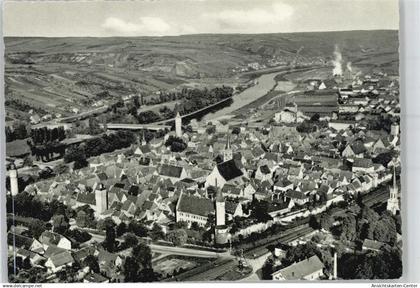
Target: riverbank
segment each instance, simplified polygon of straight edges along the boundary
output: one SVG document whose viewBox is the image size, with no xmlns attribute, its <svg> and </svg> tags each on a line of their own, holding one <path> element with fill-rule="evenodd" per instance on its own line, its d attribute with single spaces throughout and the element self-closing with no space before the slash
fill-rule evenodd
<svg viewBox="0 0 420 288">
<path fill-rule="evenodd" d="M 291 73 L 301 72 L 316 69 L 316 67 L 304 67 L 306 68 L 289 69 L 286 71 L 263 74 L 256 79 L 257 84 L 237 94 L 232 97 L 233 103 L 229 106 L 213 113 L 210 113 L 204 116 L 201 121 L 206 122 L 228 115 L 242 113 L 247 110 L 241 108 L 254 108 L 258 107 L 258 103 L 264 103 L 275 97 L 278 97 L 283 92 L 291 91 L 295 86 L 292 81 L 284 81 L 283 75 L 284 76 Z M 264 97 L 265 97 L 263 101 L 258 101 Z"/>
</svg>

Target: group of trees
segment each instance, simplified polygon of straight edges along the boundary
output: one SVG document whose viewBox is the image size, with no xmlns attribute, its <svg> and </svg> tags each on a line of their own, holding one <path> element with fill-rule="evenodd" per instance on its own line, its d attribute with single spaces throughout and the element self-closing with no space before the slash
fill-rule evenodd
<svg viewBox="0 0 420 288">
<path fill-rule="evenodd" d="M 395 244 L 397 232 L 401 231 L 399 216 L 394 216 L 387 211 L 385 211 L 379 214 L 372 209 L 360 203 L 362 207 L 356 206 L 344 212 L 340 211 L 337 216 L 334 216 L 338 209 L 330 209 L 318 216 L 311 216 L 309 223 L 313 229 L 322 229 L 331 231 L 333 235 L 341 240 L 362 243 L 365 238 L 370 239 L 386 243 L 392 246 Z"/>
<path fill-rule="evenodd" d="M 396 279 L 401 277 L 402 273 L 402 264 L 400 252 L 395 248 L 387 248 L 378 252 L 360 253 L 347 253 L 339 257 L 338 274 L 340 278 L 345 279 Z"/>
<path fill-rule="evenodd" d="M 223 86 L 221 87 L 217 87 L 210 90 L 206 88 L 204 89 L 185 89 L 182 91 L 183 95 L 183 100 L 178 108 L 181 114 L 187 114 L 198 110 L 211 105 L 220 101 L 227 98 L 231 97 L 233 93 L 233 87 Z"/>
<path fill-rule="evenodd" d="M 138 245 L 133 248 L 131 255 L 126 258 L 123 269 L 123 272 L 125 276 L 125 282 L 153 282 L 158 280 L 159 275 L 153 271 L 151 260 L 152 260 L 152 256 L 150 247 L 143 243 L 139 243 Z"/>
<path fill-rule="evenodd" d="M 38 145 L 44 144 L 52 142 L 58 142 L 64 140 L 66 137 L 65 131 L 63 126 L 61 126 L 51 129 L 50 129 L 46 127 L 31 129 L 30 135 L 32 140 L 33 144 Z"/>
<path fill-rule="evenodd" d="M 158 104 L 176 100 L 180 100 L 180 105 L 172 109 L 164 106 L 157 112 L 149 110 L 138 113 L 138 110 L 141 104 L 137 96 L 131 101 L 126 102 L 120 101 L 114 105 L 111 111 L 113 114 L 108 116 L 117 121 L 125 123 L 136 123 L 145 124 L 171 118 L 175 116 L 175 110 L 179 111 L 182 114 L 187 114 L 196 111 L 230 97 L 233 95 L 233 88 L 224 86 L 211 89 L 206 88 L 202 89 L 189 89 L 185 88 L 177 92 L 167 92 L 161 91 L 158 97 L 152 98 L 146 101 L 146 104 Z"/>
<path fill-rule="evenodd" d="M 182 246 L 185 244 L 186 244 L 188 237 L 187 233 L 185 229 L 175 229 L 177 230 L 170 231 L 167 235 L 167 240 L 171 242 L 176 246 Z"/>
<path fill-rule="evenodd" d="M 173 152 L 180 152 L 184 151 L 187 147 L 187 145 L 184 141 L 184 140 L 178 137 L 170 135 L 165 144 L 165 146 L 170 147 L 170 150 Z"/>
<path fill-rule="evenodd" d="M 89 228 L 96 228 L 97 222 L 95 218 L 94 211 L 89 205 L 82 205 L 84 206 L 77 207 L 76 210 L 76 219 L 75 219 L 78 226 L 84 228 L 84 227 Z"/>
<path fill-rule="evenodd" d="M 29 217 L 30 221 L 25 221 L 24 225 L 28 227 L 28 236 L 38 239 L 43 232 L 52 228 L 54 232 L 61 234 L 74 240 L 76 245 L 88 241 L 91 237 L 90 233 L 77 229 L 70 229 L 69 219 L 75 216 L 75 211 L 68 207 L 58 200 L 54 200 L 50 202 L 44 202 L 39 200 L 34 196 L 26 192 L 22 192 L 15 196 L 14 203 L 14 213 L 18 216 Z M 7 201 L 7 210 L 9 213 L 13 212 L 11 199 L 8 196 Z M 19 218 L 17 219 L 8 218 L 8 228 L 14 224 L 19 223 Z"/>
<path fill-rule="evenodd" d="M 35 196 L 24 191 L 14 196 L 13 201 L 11 196 L 7 195 L 7 213 L 14 213 L 19 216 L 26 217 L 30 217 L 39 219 L 43 221 L 50 221 L 53 215 L 67 215 L 68 219 L 74 215 L 74 211 L 59 201 L 58 200 L 54 200 L 50 202 L 44 202 L 40 200 Z M 14 209 L 12 208 L 14 203 Z"/>
<path fill-rule="evenodd" d="M 142 112 L 141 112 L 135 116 L 137 117 L 138 123 L 143 124 L 151 123 L 156 122 L 162 120 L 161 116 L 155 112 L 151 110 L 146 111 Z"/>
<path fill-rule="evenodd" d="M 384 130 L 388 133 L 390 133 L 391 129 L 391 125 L 396 122 L 399 123 L 399 119 L 398 117 L 394 117 L 388 114 L 381 114 L 381 115 L 368 122 L 368 130 Z"/>
<path fill-rule="evenodd" d="M 6 142 L 10 142 L 19 139 L 25 139 L 29 137 L 29 134 L 30 128 L 28 124 L 22 121 L 16 121 L 13 126 L 5 126 L 5 128 Z"/>
<path fill-rule="evenodd" d="M 102 135 L 88 140 L 78 146 L 74 146 L 67 150 L 64 156 L 64 161 L 67 163 L 75 161 L 74 168 L 77 169 L 84 167 L 88 164 L 87 159 L 89 157 L 101 155 L 101 154 L 111 152 L 117 149 L 125 148 L 136 142 L 136 136 L 132 132 L 128 131 L 118 131 L 115 133 Z"/>
<path fill-rule="evenodd" d="M 81 134 L 96 135 L 100 134 L 104 132 L 106 127 L 102 127 L 100 126 L 100 122 L 97 117 L 93 116 L 91 116 L 87 119 L 82 121 L 78 120 L 73 123 L 72 132 L 70 133 L 75 134 Z"/>
<path fill-rule="evenodd" d="M 60 158 L 64 155 L 65 151 L 65 145 L 61 141 L 65 139 L 66 135 L 64 127 L 60 126 L 60 127 L 49 129 L 46 127 L 36 129 L 32 129 L 30 135 L 31 139 L 28 143 L 31 149 L 32 155 L 36 156 L 36 160 L 49 161 L 54 157 L 54 154 L 59 154 Z"/>
<path fill-rule="evenodd" d="M 266 201 L 262 200 L 253 199 L 250 206 L 246 208 L 251 210 L 251 217 L 257 220 L 257 222 L 264 222 L 264 223 L 270 220 L 272 220 L 272 217 L 268 214 L 268 210 L 270 203 Z"/>
<path fill-rule="evenodd" d="M 155 223 L 151 229 L 148 229 L 141 221 L 132 220 L 128 225 L 122 222 L 118 225 L 110 218 L 105 219 L 97 222 L 96 228 L 101 231 L 105 231 L 105 239 L 102 245 L 107 251 L 111 252 L 120 251 L 137 245 L 138 241 L 138 237 L 150 237 L 153 241 L 165 239 L 165 234 L 161 226 Z M 124 241 L 121 243 L 115 239 L 118 237 L 121 237 L 124 236 Z"/>
<path fill-rule="evenodd" d="M 316 113 L 308 120 L 305 119 L 303 122 L 296 126 L 296 130 L 300 133 L 311 133 L 316 131 L 322 127 L 324 127 L 328 125 L 327 122 L 323 121 L 320 121 L 320 115 Z"/>
</svg>

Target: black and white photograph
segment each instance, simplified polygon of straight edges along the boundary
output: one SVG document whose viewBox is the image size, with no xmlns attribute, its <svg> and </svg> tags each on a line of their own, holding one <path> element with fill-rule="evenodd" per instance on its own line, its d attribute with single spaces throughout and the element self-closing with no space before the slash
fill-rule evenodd
<svg viewBox="0 0 420 288">
<path fill-rule="evenodd" d="M 399 0 L 194 0 L 96 1 L 3 1 L 5 162 L 4 191 L 7 228 L 7 281 L 14 283 L 73 283 L 287 281 L 400 279 L 403 274 L 404 225 L 401 182 L 404 168 L 401 164 Z"/>
</svg>

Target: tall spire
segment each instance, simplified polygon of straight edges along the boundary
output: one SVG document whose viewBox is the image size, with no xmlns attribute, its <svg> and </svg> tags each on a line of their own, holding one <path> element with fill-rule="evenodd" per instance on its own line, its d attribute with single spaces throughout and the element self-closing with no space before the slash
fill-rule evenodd
<svg viewBox="0 0 420 288">
<path fill-rule="evenodd" d="M 224 151 L 223 152 L 223 161 L 225 162 L 230 160 L 233 159 L 233 154 L 230 143 L 230 136 L 231 135 L 227 134 L 227 139 Z"/>
<path fill-rule="evenodd" d="M 391 211 L 391 213 L 395 215 L 400 209 L 399 204 L 398 193 L 398 189 L 396 181 L 396 176 L 395 165 L 393 168 L 393 187 L 390 187 L 390 193 L 389 198 L 387 202 L 387 210 L 390 211 Z"/>
</svg>

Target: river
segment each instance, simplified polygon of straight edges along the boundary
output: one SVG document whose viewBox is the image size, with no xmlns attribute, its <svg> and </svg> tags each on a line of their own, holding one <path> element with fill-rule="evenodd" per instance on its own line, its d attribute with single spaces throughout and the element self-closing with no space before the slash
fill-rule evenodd
<svg viewBox="0 0 420 288">
<path fill-rule="evenodd" d="M 276 84 L 275 76 L 280 74 L 284 74 L 291 73 L 291 71 L 287 72 L 278 72 L 266 74 L 262 75 L 256 79 L 257 84 L 239 93 L 232 96 L 233 103 L 229 106 L 217 111 L 208 114 L 203 117 L 201 121 L 204 122 L 219 118 L 219 117 L 226 116 L 239 109 L 251 103 L 261 97 L 267 94 Z M 276 88 L 276 90 L 281 90 L 287 92 L 294 88 L 295 86 L 292 82 L 288 81 L 278 81 Z"/>
</svg>

